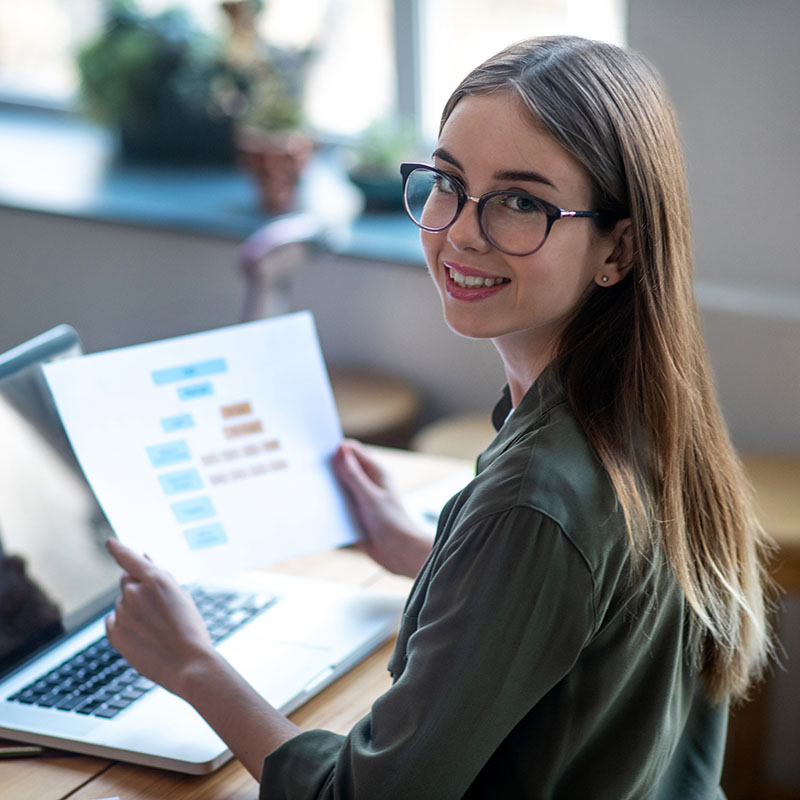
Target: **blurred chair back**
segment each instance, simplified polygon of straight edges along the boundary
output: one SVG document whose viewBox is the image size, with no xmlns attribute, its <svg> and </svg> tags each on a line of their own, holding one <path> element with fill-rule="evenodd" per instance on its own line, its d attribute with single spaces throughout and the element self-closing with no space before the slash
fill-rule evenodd
<svg viewBox="0 0 800 800">
<path fill-rule="evenodd" d="M 239 251 L 239 265 L 245 281 L 245 294 L 242 321 L 250 321 L 291 312 L 291 285 L 294 273 L 308 262 L 323 246 L 324 231 L 322 225 L 309 214 L 296 214 L 277 218 L 267 223 L 244 242 Z M 399 377 L 362 369 L 327 366 L 344 436 L 369 443 L 397 447 L 407 447 L 415 430 L 420 408 L 420 396 L 417 388 Z"/>
</svg>

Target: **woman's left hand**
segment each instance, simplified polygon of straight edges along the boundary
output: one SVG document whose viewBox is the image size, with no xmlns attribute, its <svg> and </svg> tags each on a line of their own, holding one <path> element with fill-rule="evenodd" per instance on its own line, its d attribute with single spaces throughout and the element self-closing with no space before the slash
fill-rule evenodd
<svg viewBox="0 0 800 800">
<path fill-rule="evenodd" d="M 206 627 L 191 597 L 168 572 L 159 568 L 146 557 L 141 556 L 118 540 L 110 539 L 107 543 L 108 550 L 124 571 L 121 581 L 122 593 L 115 610 L 106 620 L 107 636 L 109 641 L 138 672 L 180 696 L 184 696 L 183 677 L 209 658 L 213 659 L 216 654 Z"/>
<path fill-rule="evenodd" d="M 348 495 L 361 532 L 360 547 L 364 552 L 389 571 L 414 578 L 431 551 L 433 538 L 418 526 L 405 509 L 397 492 L 393 489 L 389 475 L 358 441 L 348 440 L 340 445 L 333 458 L 333 467 L 340 484 Z"/>
</svg>

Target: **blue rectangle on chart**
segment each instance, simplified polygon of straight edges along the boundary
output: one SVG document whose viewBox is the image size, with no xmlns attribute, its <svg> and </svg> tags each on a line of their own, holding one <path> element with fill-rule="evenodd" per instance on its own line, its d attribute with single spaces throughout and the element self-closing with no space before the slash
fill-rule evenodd
<svg viewBox="0 0 800 800">
<path fill-rule="evenodd" d="M 202 489 L 203 487 L 202 480 L 199 473 L 196 469 L 192 468 L 161 474 L 157 477 L 166 495 L 171 495 L 183 492 Z"/>
<path fill-rule="evenodd" d="M 200 549 L 226 543 L 228 540 L 222 525 L 218 523 L 209 524 L 185 530 L 184 534 L 189 545 L 192 550 Z"/>
<path fill-rule="evenodd" d="M 191 458 L 188 446 L 182 439 L 177 441 L 151 446 L 146 448 L 149 457 L 153 467 L 158 468 L 190 460 Z"/>
<path fill-rule="evenodd" d="M 158 386 L 170 383 L 226 372 L 228 368 L 225 358 L 218 358 L 200 362 L 164 369 L 156 370 L 151 373 L 154 384 Z"/>
<path fill-rule="evenodd" d="M 179 523 L 189 523 L 212 517 L 216 515 L 214 507 L 211 501 L 208 497 L 202 496 L 190 500 L 182 501 L 171 504 L 172 509 L 175 516 Z"/>
<path fill-rule="evenodd" d="M 178 388 L 178 395 L 181 400 L 190 400 L 213 395 L 213 386 L 211 382 L 203 382 L 205 383 L 195 384 L 188 386 Z"/>
<path fill-rule="evenodd" d="M 167 433 L 170 433 L 178 430 L 182 430 L 194 427 L 195 423 L 191 414 L 181 414 L 178 415 L 162 418 L 161 422 L 163 430 Z"/>
</svg>

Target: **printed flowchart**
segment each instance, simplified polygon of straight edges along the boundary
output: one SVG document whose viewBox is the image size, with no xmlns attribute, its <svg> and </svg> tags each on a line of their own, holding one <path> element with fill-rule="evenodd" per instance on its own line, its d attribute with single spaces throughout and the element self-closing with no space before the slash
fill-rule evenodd
<svg viewBox="0 0 800 800">
<path fill-rule="evenodd" d="M 341 438 L 341 430 L 311 314 L 303 313 L 89 355 L 47 365 L 44 372 L 76 456 L 119 538 L 187 580 L 223 571 L 264 566 L 297 555 L 355 541 L 350 517 L 330 467 L 330 458 Z"/>
</svg>

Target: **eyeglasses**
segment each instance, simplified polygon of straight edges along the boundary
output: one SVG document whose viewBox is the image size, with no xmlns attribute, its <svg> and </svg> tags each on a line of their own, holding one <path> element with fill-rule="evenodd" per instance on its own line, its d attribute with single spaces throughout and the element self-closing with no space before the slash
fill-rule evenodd
<svg viewBox="0 0 800 800">
<path fill-rule="evenodd" d="M 404 162 L 401 166 L 404 203 L 407 213 L 417 226 L 429 232 L 443 232 L 456 221 L 468 200 L 477 203 L 479 226 L 483 236 L 494 248 L 508 255 L 525 256 L 533 254 L 543 246 L 555 221 L 566 218 L 589 218 L 606 216 L 603 212 L 566 210 L 526 192 L 511 190 L 492 191 L 477 197 L 468 195 L 464 186 L 457 178 L 429 165 Z"/>
</svg>

